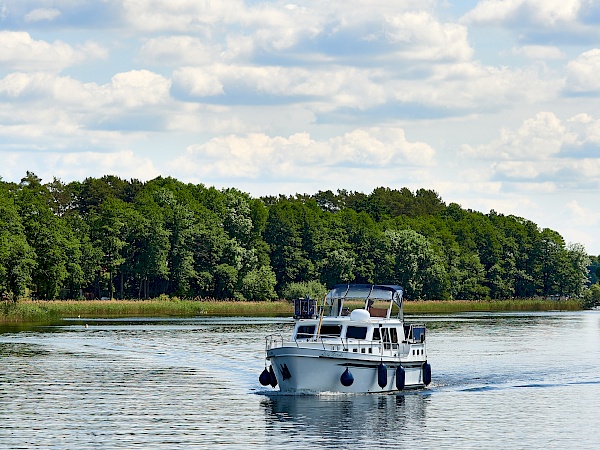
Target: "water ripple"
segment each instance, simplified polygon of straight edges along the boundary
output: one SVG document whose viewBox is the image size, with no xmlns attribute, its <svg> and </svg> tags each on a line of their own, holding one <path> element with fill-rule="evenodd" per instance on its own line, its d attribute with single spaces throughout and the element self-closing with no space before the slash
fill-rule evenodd
<svg viewBox="0 0 600 450">
<path fill-rule="evenodd" d="M 261 386 L 257 378 L 263 368 L 264 335 L 276 332 L 289 333 L 291 321 L 278 319 L 219 318 L 128 320 L 87 320 L 88 328 L 75 321 L 60 326 L 0 335 L 0 447 L 58 449 L 87 448 L 145 448 L 176 449 L 227 447 L 232 448 L 438 448 L 597 448 L 598 440 L 594 432 L 600 407 L 593 399 L 599 397 L 600 321 L 597 315 L 569 313 L 478 315 L 424 317 L 434 323 L 428 336 L 434 381 L 428 389 L 397 394 L 337 395 L 284 395 Z"/>
</svg>

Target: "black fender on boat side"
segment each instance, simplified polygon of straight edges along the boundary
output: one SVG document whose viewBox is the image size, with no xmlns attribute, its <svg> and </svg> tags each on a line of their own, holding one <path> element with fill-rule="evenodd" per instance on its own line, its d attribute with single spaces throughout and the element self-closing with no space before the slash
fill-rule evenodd
<svg viewBox="0 0 600 450">
<path fill-rule="evenodd" d="M 377 368 L 378 372 L 378 382 L 379 386 L 383 389 L 387 384 L 387 369 L 386 365 L 381 362 L 378 366 Z"/>
<path fill-rule="evenodd" d="M 404 368 L 400 365 L 396 368 L 396 375 L 395 380 L 396 388 L 400 391 L 404 390 L 405 384 L 405 372 Z"/>
<path fill-rule="evenodd" d="M 270 385 L 274 388 L 276 387 L 278 383 L 273 368 L 273 366 L 270 366 L 269 370 L 270 380 Z"/>
<path fill-rule="evenodd" d="M 265 366 L 265 368 L 259 377 L 259 381 L 261 385 L 266 386 L 270 384 L 271 382 L 271 376 L 269 371 Z"/>
<path fill-rule="evenodd" d="M 340 381 L 343 386 L 348 387 L 352 385 L 354 381 L 354 377 L 353 376 L 349 370 L 348 366 L 346 369 L 340 377 Z"/>
<path fill-rule="evenodd" d="M 423 365 L 423 383 L 427 386 L 431 383 L 432 375 L 431 369 L 431 365 L 427 362 Z"/>
</svg>

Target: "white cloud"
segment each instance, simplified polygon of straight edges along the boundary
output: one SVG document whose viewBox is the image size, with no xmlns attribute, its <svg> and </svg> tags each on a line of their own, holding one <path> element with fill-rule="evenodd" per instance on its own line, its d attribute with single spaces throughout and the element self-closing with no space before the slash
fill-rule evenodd
<svg viewBox="0 0 600 450">
<path fill-rule="evenodd" d="M 473 147 L 466 145 L 462 148 L 461 155 L 466 158 L 493 161 L 491 179 L 522 182 L 533 181 L 538 192 L 567 187 L 571 189 L 597 189 L 600 185 L 600 154 L 596 151 L 590 157 L 581 157 L 578 153 L 585 152 L 587 147 L 592 146 L 596 149 L 600 143 L 600 120 L 596 120 L 585 114 L 580 114 L 562 122 L 555 114 L 548 112 L 540 112 L 535 117 L 525 120 L 517 130 L 503 129 L 500 138 L 488 144 Z"/>
<path fill-rule="evenodd" d="M 488 144 L 477 147 L 466 146 L 462 149 L 465 155 L 502 160 L 540 160 L 545 159 L 549 156 L 558 154 L 566 139 L 567 131 L 561 122 L 552 112 L 540 112 L 533 118 L 526 120 L 517 131 L 502 128 L 500 138 Z"/>
<path fill-rule="evenodd" d="M 448 60 L 465 61 L 472 57 L 473 51 L 468 41 L 468 35 L 466 27 L 453 23 L 441 23 L 436 17 L 423 10 L 395 15 L 387 19 L 385 30 L 385 37 L 389 42 L 403 44 L 397 54 L 409 59 L 434 61 L 448 59 Z"/>
<path fill-rule="evenodd" d="M 256 46 L 254 40 L 251 36 L 243 35 L 236 33 L 227 34 L 225 47 L 220 54 L 220 58 L 226 62 L 237 61 L 246 61 L 254 52 Z"/>
<path fill-rule="evenodd" d="M 208 67 L 199 68 L 187 67 L 177 69 L 173 75 L 174 86 L 179 90 L 193 97 L 198 97 L 225 94 L 230 94 L 231 103 L 237 103 L 240 91 L 247 95 L 279 97 L 281 99 L 296 97 L 306 97 L 305 101 L 310 102 L 310 99 L 320 98 L 327 99 L 329 103 L 324 109 L 334 109 L 342 106 L 364 108 L 385 102 L 385 89 L 378 80 L 383 74 L 379 71 L 340 66 L 314 70 L 298 67 L 226 65 L 218 64 Z"/>
<path fill-rule="evenodd" d="M 467 38 L 467 29 L 463 26 L 452 22 L 443 23 L 433 14 L 435 2 L 419 2 L 413 1 L 372 3 L 361 1 L 354 1 L 342 3 L 303 2 L 302 6 L 286 3 L 257 3 L 249 5 L 242 1 L 214 2 L 199 2 L 191 0 L 141 2 L 137 0 L 127 0 L 124 6 L 129 20 L 133 26 L 141 30 L 167 33 L 171 32 L 201 35 L 203 44 L 211 47 L 215 53 L 219 48 L 221 57 L 228 62 L 238 57 L 245 58 L 254 53 L 278 53 L 285 50 L 287 58 L 302 59 L 301 55 L 314 61 L 320 56 L 316 52 L 334 59 L 340 44 L 356 48 L 365 42 L 378 43 L 373 52 L 369 51 L 363 52 L 363 58 L 389 59 L 395 61 L 398 57 L 419 60 L 468 60 L 473 52 Z M 155 54 L 159 51 L 170 57 L 174 55 L 172 43 L 177 40 L 184 41 L 189 38 L 162 37 L 146 43 L 142 56 Z M 185 58 L 181 65 L 199 65 Z M 198 51 L 198 43 L 192 43 L 191 53 Z M 189 46 L 189 42 L 183 42 L 183 46 Z M 345 45 L 338 40 L 343 38 Z"/>
<path fill-rule="evenodd" d="M 182 67 L 174 70 L 172 77 L 173 85 L 179 90 L 193 97 L 202 97 L 219 95 L 224 93 L 223 89 L 223 85 L 217 74 L 212 71 L 203 68 L 191 67 Z"/>
<path fill-rule="evenodd" d="M 28 22 L 49 21 L 53 20 L 61 15 L 61 13 L 58 9 L 54 8 L 38 8 L 33 10 L 25 15 L 25 21 Z"/>
<path fill-rule="evenodd" d="M 587 114 L 578 114 L 566 120 L 560 120 L 553 112 L 540 112 L 533 117 L 524 121 L 517 130 L 501 129 L 500 138 L 490 143 L 474 147 L 467 145 L 462 147 L 462 156 L 501 160 L 507 160 L 538 161 L 554 159 L 561 164 L 565 164 L 566 158 L 583 151 L 590 146 L 595 148 L 600 146 L 600 119 L 595 119 Z M 600 153 L 595 151 L 596 158 L 600 161 Z M 573 162 L 578 165 L 578 160 Z M 595 167 L 594 162 L 590 167 Z"/>
<path fill-rule="evenodd" d="M 41 40 L 35 40 L 26 32 L 0 31 L 0 63 L 6 68 L 27 71 L 31 70 L 38 71 L 60 71 L 67 67 L 82 63 L 91 58 L 100 58 L 106 56 L 106 52 L 99 44 L 89 43 L 78 47 L 74 47 L 62 41 L 57 40 L 51 43 Z"/>
<path fill-rule="evenodd" d="M 577 200 L 572 200 L 568 202 L 565 208 L 565 216 L 568 217 L 570 222 L 577 225 L 590 226 L 600 225 L 600 212 L 593 209 L 582 206 L 580 204 Z"/>
<path fill-rule="evenodd" d="M 591 42 L 597 42 L 600 37 L 600 33 L 597 25 L 600 9 L 596 0 L 483 0 L 461 18 L 460 23 L 468 25 L 492 26 L 509 31 L 517 41 L 533 44 L 544 45 L 561 43 L 568 47 L 579 44 L 587 46 Z"/>
<path fill-rule="evenodd" d="M 557 96 L 563 85 L 561 80 L 542 78 L 537 68 L 525 71 L 485 66 L 479 63 L 464 62 L 453 64 L 438 64 L 430 67 L 428 75 L 416 78 L 400 77 L 389 68 L 353 67 L 342 65 L 332 65 L 314 68 L 255 65 L 233 65 L 217 64 L 200 67 L 182 67 L 173 72 L 173 86 L 180 95 L 198 98 L 218 95 L 222 96 L 221 102 L 232 104 L 247 102 L 250 96 L 257 104 L 277 98 L 279 103 L 289 104 L 300 101 L 316 112 L 330 112 L 345 108 L 363 110 L 387 104 L 416 104 L 433 108 L 464 109 L 478 109 L 483 104 L 489 111 L 501 108 L 516 102 L 532 103 L 551 96 Z"/>
<path fill-rule="evenodd" d="M 485 66 L 478 62 L 466 62 L 462 63 L 436 65 L 431 68 L 431 74 L 428 78 L 400 80 L 395 82 L 390 82 L 386 89 L 399 101 L 408 102 L 408 101 L 435 107 L 454 109 L 497 110 L 513 104 L 517 101 L 523 104 L 534 103 L 543 99 L 557 97 L 562 85 L 560 80 L 543 78 L 537 69 L 533 68 L 515 70 L 505 67 Z"/>
<path fill-rule="evenodd" d="M 575 148 L 579 147 L 583 147 L 587 145 L 600 146 L 600 119 L 596 120 L 591 116 L 585 113 L 581 113 L 567 120 L 567 125 L 574 136 L 572 144 Z"/>
<path fill-rule="evenodd" d="M 155 38 L 148 40 L 142 47 L 140 51 L 140 59 L 145 62 L 149 62 L 153 64 L 170 65 L 172 64 L 176 66 L 185 65 L 191 65 L 200 66 L 212 62 L 220 50 L 205 43 L 196 37 L 188 36 L 162 36 L 164 37 Z"/>
<path fill-rule="evenodd" d="M 81 83 L 69 77 L 61 77 L 53 73 L 43 72 L 34 72 L 30 73 L 16 72 L 8 75 L 0 80 L 0 96 L 18 99 L 27 103 L 41 98 L 50 98 L 61 101 L 78 103 L 81 99 L 79 92 L 82 88 Z"/>
<path fill-rule="evenodd" d="M 160 171 L 155 167 L 151 159 L 146 157 L 140 156 L 129 150 L 104 153 L 96 152 L 69 153 L 49 155 L 45 158 L 52 169 L 51 174 L 65 180 L 80 180 L 90 176 L 100 177 L 107 174 L 112 174 L 126 179 L 131 178 L 136 178 L 142 180 L 148 180 L 160 175 Z M 47 168 L 44 172 L 49 172 Z"/>
<path fill-rule="evenodd" d="M 551 60 L 564 59 L 566 56 L 564 52 L 559 48 L 554 46 L 542 45 L 527 45 L 520 47 L 516 47 L 511 50 L 513 54 L 522 56 L 529 59 L 536 60 Z"/>
<path fill-rule="evenodd" d="M 3 148 L 13 148 L 36 149 L 48 151 L 59 149 L 97 149 L 120 148 L 123 143 L 139 139 L 149 131 L 158 130 L 161 119 L 168 112 L 170 103 L 170 81 L 159 75 L 143 70 L 116 74 L 109 83 L 102 85 L 81 82 L 72 78 L 49 73 L 12 73 L 0 80 L 0 136 L 5 141 Z"/>
<path fill-rule="evenodd" d="M 49 181 L 55 176 L 66 182 L 74 180 L 82 180 L 88 177 L 101 177 L 108 174 L 115 175 L 125 179 L 136 178 L 142 180 L 148 180 L 160 175 L 160 171 L 156 168 L 150 158 L 140 156 L 129 150 L 109 152 L 69 152 L 65 153 L 51 152 L 40 153 L 36 152 L 17 153 L 13 152 L 2 152 L 2 158 L 7 164 L 3 166 L 3 177 L 7 175 L 14 179 L 20 179 L 28 171 L 34 172 L 44 180 Z"/>
<path fill-rule="evenodd" d="M 170 80 L 158 74 L 145 70 L 133 70 L 131 71 L 117 74 L 113 76 L 110 85 L 103 86 L 94 94 L 99 95 L 106 95 L 106 98 L 112 98 L 112 102 L 117 103 L 129 108 L 135 108 L 150 105 L 156 105 L 164 103 L 169 100 L 169 92 L 171 84 Z"/>
<path fill-rule="evenodd" d="M 323 170 L 344 170 L 333 168 L 340 165 L 357 166 L 372 168 L 386 167 L 392 172 L 398 165 L 407 166 L 425 166 L 433 164 L 434 150 L 423 142 L 408 142 L 401 128 L 377 128 L 357 129 L 339 136 L 323 140 L 313 140 L 308 133 L 298 133 L 288 137 L 270 137 L 261 133 L 254 133 L 242 136 L 231 135 L 226 137 L 213 138 L 205 144 L 189 146 L 186 155 L 174 160 L 170 167 L 183 173 L 201 175 L 210 179 L 258 178 L 264 176 L 276 179 L 303 176 L 308 180 L 320 175 Z"/>
<path fill-rule="evenodd" d="M 600 78 L 598 74 L 600 70 L 600 49 L 596 48 L 580 54 L 577 59 L 569 62 L 566 69 L 567 73 L 566 85 L 565 87 L 567 91 L 577 93 L 588 93 L 593 92 L 600 95 Z"/>
<path fill-rule="evenodd" d="M 492 23 L 497 24 L 505 22 L 522 23 L 528 23 L 546 26 L 553 26 L 562 23 L 573 22 L 577 20 L 579 11 L 581 7 L 581 0 L 483 0 L 477 4 L 475 8 L 469 12 L 463 17 L 463 21 L 470 23 L 482 23 L 480 24 Z"/>
<path fill-rule="evenodd" d="M 46 100 L 51 102 L 58 101 L 60 105 L 79 105 L 84 104 L 89 107 L 98 108 L 104 106 L 115 106 L 127 108 L 134 108 L 165 103 L 169 100 L 170 80 L 147 70 L 133 70 L 114 75 L 109 84 L 101 85 L 94 83 L 82 83 L 70 77 L 59 76 L 52 73 L 39 72 L 25 73 L 12 73 L 0 80 L 0 95 L 14 98 L 26 102 Z M 98 111 L 91 109 L 86 111 L 93 115 Z"/>
<path fill-rule="evenodd" d="M 149 1 L 137 0 L 124 0 L 122 5 L 131 24 L 141 30 L 156 31 L 175 31 L 179 32 L 200 31 L 208 31 L 211 25 L 222 22 L 229 23 L 237 21 L 244 16 L 247 11 L 244 0 L 219 1 L 175 0 L 153 0 Z"/>
</svg>

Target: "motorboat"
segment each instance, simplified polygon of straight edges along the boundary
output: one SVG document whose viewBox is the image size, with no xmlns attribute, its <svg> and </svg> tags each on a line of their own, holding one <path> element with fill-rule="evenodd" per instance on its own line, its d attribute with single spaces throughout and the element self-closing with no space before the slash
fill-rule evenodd
<svg viewBox="0 0 600 450">
<path fill-rule="evenodd" d="M 315 299 L 303 298 L 294 300 L 294 329 L 291 337 L 285 337 L 281 334 L 271 334 L 265 337 L 265 369 L 258 378 L 262 385 L 276 387 L 287 393 L 321 393 L 325 392 L 366 393 L 401 391 L 407 389 L 424 388 L 431 383 L 431 367 L 427 360 L 426 337 L 426 325 L 405 323 L 403 311 L 403 287 L 394 285 L 342 284 L 333 287 L 319 305 Z"/>
</svg>

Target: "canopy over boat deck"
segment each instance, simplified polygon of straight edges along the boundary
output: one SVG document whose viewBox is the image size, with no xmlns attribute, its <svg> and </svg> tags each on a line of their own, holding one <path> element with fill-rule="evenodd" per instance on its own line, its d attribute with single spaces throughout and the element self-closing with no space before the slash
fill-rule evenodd
<svg viewBox="0 0 600 450">
<path fill-rule="evenodd" d="M 329 316 L 337 317 L 344 314 L 344 302 L 347 300 L 364 300 L 364 309 L 368 311 L 371 316 L 390 318 L 394 304 L 398 309 L 398 317 L 402 317 L 403 312 L 402 303 L 404 289 L 400 286 L 394 285 L 351 284 L 340 284 L 335 286 L 326 296 L 324 306 L 329 309 Z M 382 302 L 384 307 L 379 306 Z"/>
</svg>

